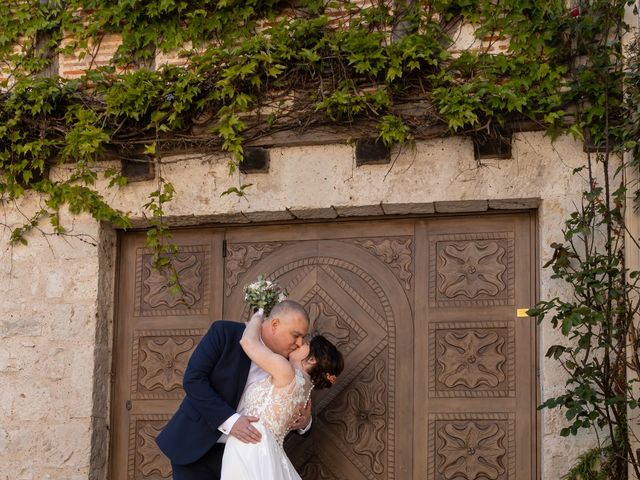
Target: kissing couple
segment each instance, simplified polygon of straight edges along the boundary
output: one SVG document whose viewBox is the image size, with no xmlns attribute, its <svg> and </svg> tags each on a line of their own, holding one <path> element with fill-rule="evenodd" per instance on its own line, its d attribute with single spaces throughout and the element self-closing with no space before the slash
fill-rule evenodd
<svg viewBox="0 0 640 480">
<path fill-rule="evenodd" d="M 284 452 L 283 441 L 290 429 L 303 434 L 311 427 L 310 391 L 331 387 L 344 367 L 343 357 L 334 345 L 319 334 L 306 343 L 309 326 L 309 315 L 299 303 L 288 299 L 275 304 L 267 317 L 259 309 L 246 324 L 223 320 L 214 322 L 193 352 L 185 372 L 183 385 L 186 395 L 176 413 L 156 439 L 158 446 L 171 462 L 174 480 L 297 480 L 301 479 Z"/>
</svg>

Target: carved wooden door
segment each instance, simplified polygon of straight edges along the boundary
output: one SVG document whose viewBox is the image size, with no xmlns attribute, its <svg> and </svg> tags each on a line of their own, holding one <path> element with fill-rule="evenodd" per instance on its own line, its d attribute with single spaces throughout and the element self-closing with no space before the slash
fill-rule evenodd
<svg viewBox="0 0 640 480">
<path fill-rule="evenodd" d="M 214 318 L 222 318 L 222 298 L 223 240 L 221 232 L 211 230 L 175 232 L 173 241 L 180 247 L 174 263 L 179 275 L 182 293 L 176 296 L 169 292 L 166 279 L 151 266 L 151 251 L 145 247 L 145 234 L 129 234 L 123 237 L 120 251 L 115 360 L 115 377 L 113 405 L 111 478 L 132 480 L 147 479 L 171 479 L 171 464 L 158 449 L 154 439 L 174 413 L 183 396 L 182 379 L 187 362 L 195 346 Z"/>
<path fill-rule="evenodd" d="M 413 479 L 412 464 L 413 421 L 413 344 L 412 301 L 414 289 L 413 260 L 414 245 L 413 222 L 388 222 L 379 223 L 360 222 L 347 225 L 307 225 L 291 227 L 249 228 L 229 231 L 227 235 L 225 274 L 225 318 L 246 319 L 249 314 L 243 300 L 242 288 L 263 273 L 289 290 L 290 298 L 300 301 L 309 311 L 312 323 L 311 329 L 325 334 L 336 343 L 345 356 L 346 368 L 335 387 L 314 394 L 314 424 L 309 436 L 303 438 L 292 433 L 285 446 L 303 479 Z"/>
<path fill-rule="evenodd" d="M 536 393 L 535 360 L 535 327 L 532 319 L 518 315 L 517 309 L 525 309 L 533 304 L 536 266 L 532 241 L 535 237 L 532 217 L 526 214 L 515 215 L 449 218 L 419 221 L 416 227 L 416 371 L 415 379 L 416 445 L 414 463 L 418 478 L 433 480 L 530 480 L 535 478 L 536 426 L 535 417 Z"/>
<path fill-rule="evenodd" d="M 517 310 L 529 307 L 535 299 L 535 232 L 532 214 L 486 216 L 235 228 L 226 230 L 205 229 L 173 233 L 181 251 L 176 262 L 184 293 L 176 298 L 169 294 L 165 280 L 150 267 L 151 252 L 144 247 L 144 234 L 125 235 L 121 243 L 117 313 L 113 407 L 111 479 L 171 479 L 170 465 L 153 440 L 176 409 L 182 397 L 182 375 L 191 352 L 212 321 L 221 318 L 244 320 L 250 315 L 244 303 L 242 288 L 263 273 L 282 284 L 310 313 L 313 329 L 330 337 L 345 355 L 346 367 L 335 388 L 314 394 L 314 426 L 308 436 L 291 435 L 285 444 L 288 452 L 304 479 L 337 479 L 516 480 L 536 479 L 535 364 L 535 329 L 532 319 L 517 316 Z"/>
</svg>

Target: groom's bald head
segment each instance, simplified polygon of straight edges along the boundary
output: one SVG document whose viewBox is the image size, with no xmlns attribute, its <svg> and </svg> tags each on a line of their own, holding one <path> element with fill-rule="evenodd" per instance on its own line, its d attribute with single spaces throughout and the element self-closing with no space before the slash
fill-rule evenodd
<svg viewBox="0 0 640 480">
<path fill-rule="evenodd" d="M 304 319 L 308 325 L 309 319 L 308 314 L 302 305 L 297 302 L 290 300 L 285 300 L 275 305 L 267 318 L 268 319 L 285 316 L 297 315 Z"/>
<path fill-rule="evenodd" d="M 286 300 L 277 304 L 272 310 L 262 325 L 261 331 L 262 339 L 265 345 L 273 351 L 288 358 L 289 354 L 302 345 L 309 329 L 309 317 L 303 306 L 293 300 Z"/>
</svg>

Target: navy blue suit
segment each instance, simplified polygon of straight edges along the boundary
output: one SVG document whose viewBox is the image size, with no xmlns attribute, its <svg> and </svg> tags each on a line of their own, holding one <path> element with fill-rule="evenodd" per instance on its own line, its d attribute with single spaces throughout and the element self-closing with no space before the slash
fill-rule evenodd
<svg viewBox="0 0 640 480">
<path fill-rule="evenodd" d="M 197 346 L 190 359 L 185 374 L 183 384 L 186 395 L 176 413 L 156 439 L 158 445 L 162 451 L 171 461 L 174 468 L 174 480 L 207 478 L 212 479 L 203 475 L 184 473 L 189 471 L 189 465 L 196 465 L 208 456 L 213 458 L 212 452 L 218 451 L 211 463 L 221 461 L 223 447 L 217 443 L 221 433 L 217 428 L 235 413 L 246 383 L 251 362 L 240 346 L 239 341 L 245 328 L 244 324 L 227 321 L 218 321 L 213 324 Z"/>
</svg>

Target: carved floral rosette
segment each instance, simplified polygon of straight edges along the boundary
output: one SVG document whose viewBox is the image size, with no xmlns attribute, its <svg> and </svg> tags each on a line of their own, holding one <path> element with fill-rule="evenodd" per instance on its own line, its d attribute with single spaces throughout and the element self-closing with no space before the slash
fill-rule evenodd
<svg viewBox="0 0 640 480">
<path fill-rule="evenodd" d="M 515 325 L 511 322 L 495 322 L 461 322 L 433 323 L 429 325 L 429 350 L 430 354 L 429 367 L 429 397 L 515 397 Z"/>
<path fill-rule="evenodd" d="M 182 381 L 187 364 L 192 352 L 202 336 L 206 333 L 206 329 L 174 329 L 172 330 L 151 330 L 135 331 L 132 344 L 131 381 L 131 391 L 132 399 L 179 399 L 183 397 Z"/>
<path fill-rule="evenodd" d="M 171 478 L 171 465 L 169 460 L 160 450 L 155 441 L 156 437 L 162 430 L 172 416 L 167 414 L 144 414 L 142 415 L 131 415 L 129 426 L 129 448 L 127 480 L 163 480 Z"/>
<path fill-rule="evenodd" d="M 182 292 L 178 294 L 171 293 L 167 274 L 155 269 L 152 263 L 153 250 L 146 248 L 138 248 L 136 254 L 136 270 L 134 312 L 134 316 L 203 315 L 209 312 L 209 278 L 210 247 L 206 245 L 193 245 L 189 246 L 179 246 L 179 252 L 172 257 L 172 263 L 177 272 Z"/>
<path fill-rule="evenodd" d="M 515 273 L 515 239 L 515 232 L 490 232 L 484 233 L 449 234 L 431 236 L 429 244 L 429 304 L 431 308 L 464 307 L 483 307 L 509 305 L 515 305 L 514 277 Z"/>
<path fill-rule="evenodd" d="M 386 476 L 389 464 L 388 451 L 390 420 L 388 416 L 388 393 L 385 355 L 383 354 L 374 359 L 363 362 L 367 367 L 350 383 L 350 388 L 342 392 L 322 413 L 320 417 L 322 421 L 334 427 L 339 434 L 340 442 L 345 444 L 342 452 L 369 478 L 393 478 Z"/>
<path fill-rule="evenodd" d="M 430 414 L 428 424 L 428 480 L 473 480 L 477 479 L 496 480 L 516 480 L 515 471 L 515 415 L 507 413 L 463 413 L 461 414 Z"/>
</svg>

